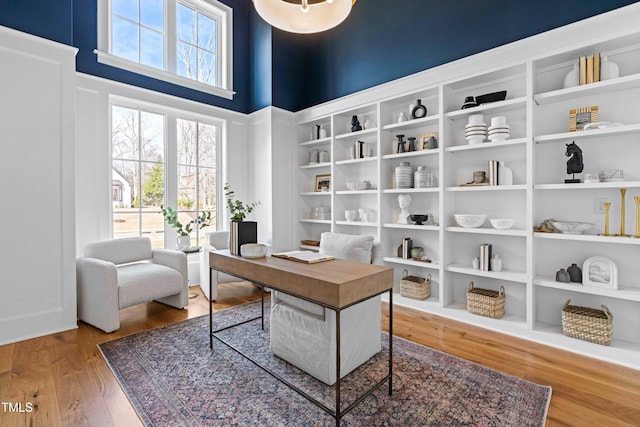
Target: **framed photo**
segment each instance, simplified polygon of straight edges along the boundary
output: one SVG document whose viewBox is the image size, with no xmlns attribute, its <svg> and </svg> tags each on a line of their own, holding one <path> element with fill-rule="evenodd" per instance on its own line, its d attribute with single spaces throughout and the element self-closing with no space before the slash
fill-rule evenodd
<svg viewBox="0 0 640 427">
<path fill-rule="evenodd" d="M 429 148 L 428 146 L 429 138 L 432 137 L 436 138 L 436 144 L 437 142 L 437 132 L 431 132 L 427 133 L 424 133 L 420 134 L 418 148 L 420 150 L 424 150 Z"/>
<path fill-rule="evenodd" d="M 592 106 L 590 107 L 586 107 L 575 109 L 570 110 L 570 114 L 569 131 L 571 132 L 580 131 L 584 131 L 584 126 L 590 123 L 594 123 L 598 121 L 598 115 L 599 113 L 598 106 Z"/>
<path fill-rule="evenodd" d="M 618 289 L 618 275 L 617 266 L 610 259 L 600 256 L 595 256 L 586 260 L 583 266 L 583 284 L 589 286 L 593 286 L 612 289 Z"/>
<path fill-rule="evenodd" d="M 326 192 L 330 191 L 331 185 L 331 175 L 329 174 L 324 174 L 322 175 L 317 175 L 316 174 L 314 191 L 319 192 Z"/>
</svg>

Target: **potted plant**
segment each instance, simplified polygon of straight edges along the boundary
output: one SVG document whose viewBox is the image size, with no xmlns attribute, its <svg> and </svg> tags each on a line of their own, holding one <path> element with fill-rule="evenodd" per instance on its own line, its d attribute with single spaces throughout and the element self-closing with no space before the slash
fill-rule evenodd
<svg viewBox="0 0 640 427">
<path fill-rule="evenodd" d="M 178 212 L 169 207 L 161 209 L 166 223 L 176 230 L 178 234 L 178 249 L 183 250 L 190 248 L 190 234 L 194 227 L 201 229 L 207 226 L 209 226 L 212 220 L 212 216 L 211 212 L 202 212 L 197 216 L 186 224 L 182 224 L 179 220 L 178 216 Z"/>
<path fill-rule="evenodd" d="M 257 243 L 257 222 L 253 221 L 245 221 L 246 216 L 252 212 L 256 207 L 260 205 L 260 202 L 255 202 L 248 204 L 235 199 L 235 194 L 228 182 L 224 187 L 227 206 L 230 214 L 230 252 L 235 255 L 239 255 L 241 246 L 246 243 Z"/>
</svg>

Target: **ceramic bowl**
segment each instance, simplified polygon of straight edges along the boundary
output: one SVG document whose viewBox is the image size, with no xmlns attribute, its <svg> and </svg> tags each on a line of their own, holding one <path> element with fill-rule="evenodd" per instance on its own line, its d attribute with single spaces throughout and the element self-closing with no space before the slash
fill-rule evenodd
<svg viewBox="0 0 640 427">
<path fill-rule="evenodd" d="M 513 226 L 514 222 L 514 219 L 490 219 L 490 222 L 493 228 L 498 229 L 509 229 Z"/>
<path fill-rule="evenodd" d="M 428 220 L 429 216 L 428 214 L 411 214 L 410 217 L 411 221 L 415 222 L 416 225 L 423 225 L 423 222 Z"/>
<path fill-rule="evenodd" d="M 261 258 L 266 256 L 267 250 L 267 246 L 263 244 L 255 243 L 249 243 L 241 245 L 240 250 L 241 256 L 245 258 Z"/>
<path fill-rule="evenodd" d="M 595 225 L 592 223 L 584 222 L 562 221 L 551 221 L 552 226 L 562 233 L 567 234 L 581 234 L 585 231 L 591 229 Z"/>
<path fill-rule="evenodd" d="M 486 219 L 487 215 L 485 214 L 454 214 L 454 218 L 457 224 L 462 227 L 467 228 L 477 228 L 483 225 Z"/>
<path fill-rule="evenodd" d="M 348 221 L 356 221 L 358 217 L 358 211 L 356 210 L 345 210 L 345 219 Z"/>
<path fill-rule="evenodd" d="M 484 115 L 482 114 L 472 114 L 474 115 L 470 115 L 468 119 L 468 124 L 473 125 L 479 125 L 484 123 Z"/>
</svg>

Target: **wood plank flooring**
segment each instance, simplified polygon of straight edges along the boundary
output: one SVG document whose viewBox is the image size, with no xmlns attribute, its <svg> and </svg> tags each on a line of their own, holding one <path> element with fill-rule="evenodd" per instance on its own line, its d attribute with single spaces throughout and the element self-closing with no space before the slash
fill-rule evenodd
<svg viewBox="0 0 640 427">
<path fill-rule="evenodd" d="M 191 300 L 187 310 L 178 310 L 153 302 L 121 310 L 121 329 L 109 335 L 81 322 L 78 329 L 12 344 L 0 346 L 0 422 L 1 427 L 26 426 L 66 426 L 117 427 L 143 425 L 95 345 L 123 336 L 208 313 L 208 303 L 201 294 Z M 394 334 L 399 336 L 538 384 L 553 386 L 553 391 L 548 420 L 548 426 L 640 426 L 640 371 L 632 370 L 472 326 L 408 309 L 396 307 L 394 311 Z M 213 304 L 216 310 L 259 299 L 259 289 L 247 283 L 221 285 L 218 300 Z M 27 401 L 35 405 L 32 412 L 12 413 L 4 403 L 21 404 L 24 411 Z M 383 327 L 387 328 L 386 305 L 383 309 Z"/>
</svg>

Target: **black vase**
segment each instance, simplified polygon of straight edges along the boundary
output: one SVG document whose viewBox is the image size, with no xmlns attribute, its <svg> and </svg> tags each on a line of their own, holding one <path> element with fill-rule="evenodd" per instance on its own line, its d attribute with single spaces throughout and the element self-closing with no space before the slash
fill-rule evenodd
<svg viewBox="0 0 640 427">
<path fill-rule="evenodd" d="M 421 99 L 417 99 L 417 104 L 413 109 L 412 108 L 411 115 L 413 119 L 426 117 L 427 113 L 427 108 L 421 103 Z"/>
<path fill-rule="evenodd" d="M 572 282 L 582 283 L 582 271 L 574 262 L 571 266 L 566 269 L 569 275 L 571 283 Z"/>
<path fill-rule="evenodd" d="M 397 139 L 398 139 L 397 144 L 397 153 L 403 153 L 406 151 L 405 148 L 405 141 L 403 140 L 404 136 L 405 135 L 396 135 Z"/>
<path fill-rule="evenodd" d="M 563 282 L 567 283 L 570 282 L 570 277 L 568 272 L 563 268 L 561 268 L 556 274 L 556 281 L 559 282 Z"/>
<path fill-rule="evenodd" d="M 240 255 L 240 248 L 243 244 L 250 243 L 257 243 L 257 222 L 253 221 L 239 221 L 241 222 L 232 221 L 230 225 L 230 253 L 233 255 Z"/>
<path fill-rule="evenodd" d="M 409 152 L 416 151 L 416 148 L 415 143 L 416 137 L 408 137 L 409 144 L 408 149 Z"/>
</svg>

